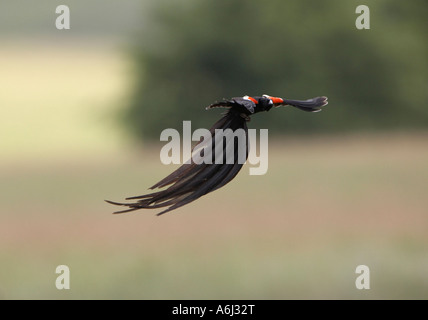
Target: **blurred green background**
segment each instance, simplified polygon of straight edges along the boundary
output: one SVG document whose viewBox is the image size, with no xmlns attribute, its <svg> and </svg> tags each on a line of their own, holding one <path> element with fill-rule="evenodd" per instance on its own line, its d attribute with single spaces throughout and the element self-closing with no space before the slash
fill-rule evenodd
<svg viewBox="0 0 428 320">
<path fill-rule="evenodd" d="M 428 129 L 428 21 L 428 5 L 423 1 L 369 1 L 371 30 L 357 30 L 355 25 L 357 1 L 179 1 L 75 1 L 68 3 L 40 0 L 36 7 L 27 0 L 5 0 L 0 3 L 0 155 L 0 299 L 347 299 L 428 299 Z M 250 176 L 245 166 L 237 178 L 227 186 L 163 217 L 155 217 L 155 211 L 144 211 L 118 216 L 110 215 L 115 208 L 103 202 L 141 194 L 176 167 L 161 165 L 159 135 L 164 128 L 181 129 L 183 120 L 192 120 L 192 128 L 208 127 L 220 117 L 220 111 L 204 111 L 206 105 L 224 97 L 265 94 L 297 99 L 326 95 L 331 103 L 321 113 L 310 114 L 288 109 L 278 109 L 252 118 L 250 128 L 269 128 L 269 170 L 265 176 Z M 60 31 L 55 28 L 55 7 L 60 4 L 70 5 L 72 29 Z M 65 264 L 71 268 L 71 290 L 56 290 L 56 266 Z M 371 290 L 357 290 L 355 268 L 362 264 L 370 267 Z"/>
</svg>

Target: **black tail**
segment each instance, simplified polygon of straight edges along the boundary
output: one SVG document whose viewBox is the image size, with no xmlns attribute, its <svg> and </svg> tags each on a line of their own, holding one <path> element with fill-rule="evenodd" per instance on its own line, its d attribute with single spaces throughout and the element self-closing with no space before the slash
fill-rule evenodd
<svg viewBox="0 0 428 320">
<path fill-rule="evenodd" d="M 169 207 L 157 214 L 160 215 L 178 208 L 195 200 L 206 194 L 215 190 L 223 186 L 229 182 L 235 177 L 242 167 L 245 161 L 238 161 L 239 153 L 239 141 L 236 139 L 226 139 L 226 143 L 223 143 L 223 163 L 215 163 L 215 129 L 230 129 L 234 131 L 241 128 L 245 133 L 246 144 L 245 159 L 248 157 L 248 131 L 245 119 L 238 113 L 232 109 L 218 121 L 213 126 L 210 130 L 212 137 L 212 155 L 213 159 L 212 164 L 201 163 L 197 164 L 192 161 L 190 164 L 184 164 L 175 171 L 154 185 L 149 189 L 161 188 L 170 185 L 167 189 L 160 191 L 138 196 L 127 198 L 126 200 L 137 200 L 139 201 L 128 203 L 119 203 L 106 200 L 110 204 L 129 207 L 125 210 L 114 213 L 123 213 L 145 208 L 150 209 Z M 231 147 L 234 151 L 234 162 L 228 165 L 225 160 L 226 154 Z M 194 147 L 194 151 L 203 140 L 199 144 Z"/>
<path fill-rule="evenodd" d="M 316 112 L 321 111 L 322 107 L 328 104 L 327 97 L 323 96 L 320 97 L 318 97 L 306 100 L 300 101 L 302 100 L 293 100 L 283 99 L 284 103 L 284 104 L 281 105 L 290 105 L 295 107 L 301 110 L 309 112 Z"/>
</svg>

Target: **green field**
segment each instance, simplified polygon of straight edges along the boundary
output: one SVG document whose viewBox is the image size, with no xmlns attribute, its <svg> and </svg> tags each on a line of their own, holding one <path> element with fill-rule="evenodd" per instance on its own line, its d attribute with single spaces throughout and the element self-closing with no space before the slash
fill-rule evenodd
<svg viewBox="0 0 428 320">
<path fill-rule="evenodd" d="M 381 299 L 428 299 L 428 162 L 427 133 L 409 133 L 356 134 L 348 136 L 300 137 L 284 137 L 270 140 L 269 169 L 265 176 L 250 176 L 246 165 L 235 180 L 225 187 L 167 215 L 156 217 L 156 211 L 141 211 L 124 215 L 111 215 L 114 208 L 102 200 L 121 200 L 125 197 L 141 194 L 174 168 L 160 164 L 158 147 L 133 145 L 112 118 L 125 106 L 129 79 L 129 63 L 115 51 L 96 46 L 79 48 L 31 46 L 31 55 L 25 45 L 7 44 L 0 53 L 0 65 L 6 88 L 0 95 L 3 116 L 0 121 L 2 159 L 0 173 L 0 299 L 282 299 L 294 298 Z M 55 286 L 55 267 L 65 264 L 70 267 L 72 289 L 59 291 Z M 370 290 L 357 290 L 355 285 L 357 265 L 367 265 L 370 269 Z"/>
</svg>

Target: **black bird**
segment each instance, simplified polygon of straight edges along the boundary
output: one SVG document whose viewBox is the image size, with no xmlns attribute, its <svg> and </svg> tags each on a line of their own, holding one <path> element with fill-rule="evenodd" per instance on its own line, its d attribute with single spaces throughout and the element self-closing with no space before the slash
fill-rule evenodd
<svg viewBox="0 0 428 320">
<path fill-rule="evenodd" d="M 240 139 L 233 138 L 228 140 L 223 145 L 223 151 L 229 148 L 234 148 L 233 163 L 225 161 L 221 163 L 206 163 L 196 164 L 193 160 L 188 164 L 184 164 L 175 171 L 154 185 L 150 189 L 169 187 L 163 190 L 139 196 L 126 198 L 126 200 L 134 200 L 134 202 L 126 203 L 120 203 L 107 200 L 105 202 L 129 208 L 115 213 L 122 213 L 142 209 L 148 209 L 167 208 L 156 215 L 159 215 L 176 209 L 197 199 L 206 194 L 222 187 L 232 180 L 242 168 L 244 161 L 238 161 Z M 306 100 L 292 100 L 265 95 L 261 96 L 248 96 L 225 99 L 210 105 L 205 109 L 220 108 L 227 108 L 228 110 L 219 121 L 214 124 L 210 130 L 212 141 L 215 141 L 216 129 L 230 129 L 234 132 L 239 129 L 244 132 L 246 141 L 245 160 L 248 156 L 248 134 L 247 122 L 252 114 L 264 111 L 268 111 L 273 107 L 285 106 L 289 105 L 308 112 L 316 112 L 321 111 L 321 107 L 327 105 L 327 97 L 318 97 Z M 212 157 L 215 158 L 215 143 L 212 143 Z M 204 144 L 202 139 L 193 149 L 194 150 Z M 226 157 L 226 151 L 222 155 Z"/>
</svg>

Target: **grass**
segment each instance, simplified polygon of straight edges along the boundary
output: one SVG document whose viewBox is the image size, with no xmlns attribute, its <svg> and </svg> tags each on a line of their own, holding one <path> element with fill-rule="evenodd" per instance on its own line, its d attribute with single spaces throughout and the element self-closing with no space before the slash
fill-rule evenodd
<svg viewBox="0 0 428 320">
<path fill-rule="evenodd" d="M 2 159 L 0 176 L 0 299 L 292 299 L 299 298 L 320 299 L 428 299 L 428 204 L 426 198 L 428 183 L 428 151 L 426 147 L 427 133 L 404 133 L 331 137 L 286 137 L 270 141 L 269 170 L 265 176 L 248 176 L 248 166 L 227 186 L 163 217 L 155 217 L 156 211 L 144 211 L 123 215 L 111 215 L 114 208 L 102 199 L 120 200 L 125 197 L 146 192 L 148 187 L 174 169 L 159 162 L 159 148 L 153 147 L 137 148 L 128 142 L 112 121 L 103 121 L 123 106 L 121 102 L 129 85 L 126 61 L 112 51 L 94 47 L 84 48 L 32 47 L 31 56 L 20 45 L 8 44 L 1 51 L 0 66 L 9 81 L 9 89 L 1 93 L 2 105 L 13 105 L 0 120 Z M 55 268 L 62 264 L 69 265 L 71 274 L 71 289 L 60 291 L 55 288 Z M 355 269 L 361 263 L 370 267 L 371 290 L 355 289 Z M 21 95 L 20 85 L 28 88 L 28 96 Z"/>
<path fill-rule="evenodd" d="M 103 202 L 104 198 L 117 200 L 140 193 L 171 170 L 158 162 L 156 149 L 146 149 L 144 154 L 114 159 L 90 158 L 69 160 L 73 165 L 58 163 L 54 166 L 20 164 L 1 172 L 1 180 L 11 182 L 0 190 L 3 197 L 0 233 L 2 272 L 0 277 L 2 298 L 71 298 L 218 299 L 352 298 L 427 298 L 428 268 L 426 199 L 423 194 L 427 183 L 426 153 L 420 152 L 425 140 L 416 141 L 415 137 L 398 138 L 400 144 L 412 140 L 405 157 L 399 147 L 395 152 L 370 154 L 367 149 L 387 148 L 382 138 L 371 138 L 370 143 L 355 137 L 337 141 L 327 139 L 315 142 L 301 138 L 270 150 L 270 168 L 266 176 L 249 176 L 247 168 L 228 186 L 168 215 L 156 218 L 154 210 L 116 216 L 110 214 L 114 208 Z M 71 290 L 66 292 L 54 289 L 55 266 L 67 264 L 71 270 Z M 359 291 L 354 286 L 356 265 L 369 265 L 371 272 L 371 290 Z M 307 153 L 317 154 L 315 166 L 308 166 Z M 336 147 L 341 150 L 341 158 L 334 155 Z M 353 158 L 354 152 L 360 154 L 360 160 Z"/>
</svg>

